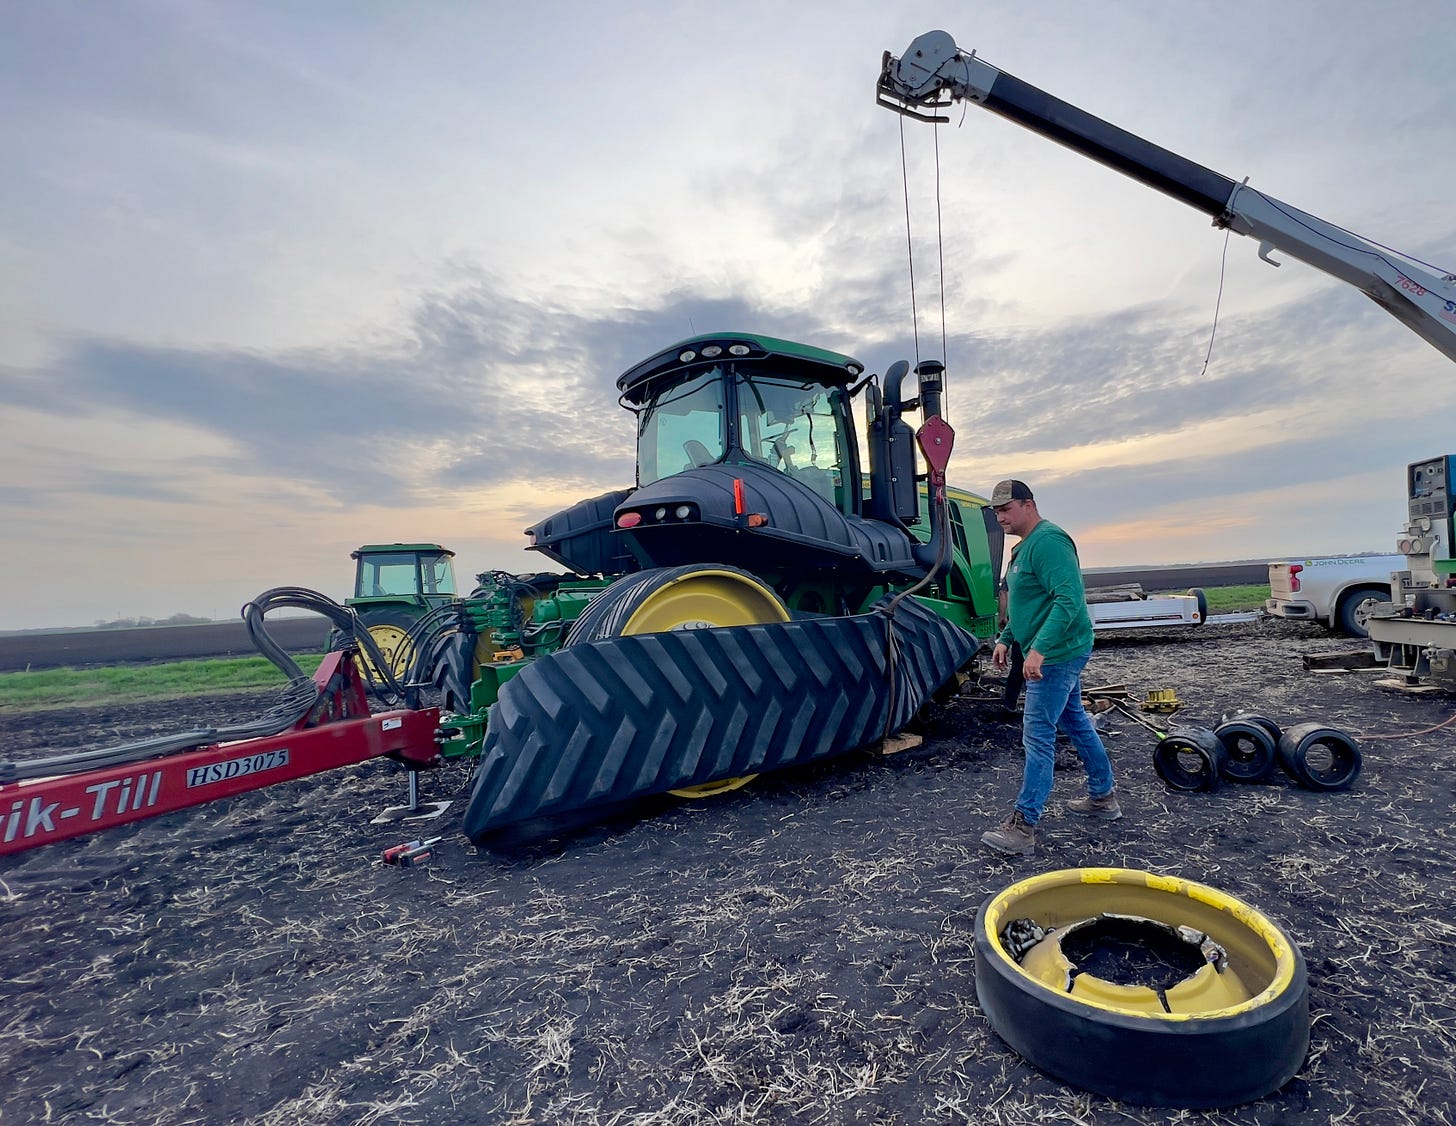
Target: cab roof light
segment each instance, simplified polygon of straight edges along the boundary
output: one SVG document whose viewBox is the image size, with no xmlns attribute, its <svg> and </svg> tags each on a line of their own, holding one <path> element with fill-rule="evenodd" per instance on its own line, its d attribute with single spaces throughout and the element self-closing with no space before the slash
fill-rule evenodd
<svg viewBox="0 0 1456 1126">
<path fill-rule="evenodd" d="M 642 513 L 629 511 L 618 516 L 616 522 L 616 527 L 625 529 L 635 527 L 641 523 L 642 519 Z"/>
</svg>

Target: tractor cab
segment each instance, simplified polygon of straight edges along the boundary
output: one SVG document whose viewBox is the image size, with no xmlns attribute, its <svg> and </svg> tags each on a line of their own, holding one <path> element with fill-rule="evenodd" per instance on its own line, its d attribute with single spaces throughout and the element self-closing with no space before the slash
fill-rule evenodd
<svg viewBox="0 0 1456 1126">
<path fill-rule="evenodd" d="M 901 402 L 899 385 L 909 366 L 897 363 L 887 375 L 883 389 L 858 361 L 838 353 L 768 337 L 721 332 L 687 340 L 635 366 L 617 379 L 622 404 L 638 416 L 637 487 L 615 507 L 613 525 L 642 567 L 664 567 L 717 561 L 784 578 L 775 585 L 795 586 L 815 575 L 836 575 L 836 585 L 872 586 L 885 577 L 924 574 L 927 558 L 909 529 L 919 516 L 914 439 L 898 412 L 920 404 Z M 866 390 L 870 463 L 868 491 L 861 472 L 852 400 Z"/>
<path fill-rule="evenodd" d="M 354 594 L 344 602 L 353 609 L 396 675 L 403 676 L 413 647 L 408 638 L 414 625 L 432 611 L 455 600 L 457 591 L 453 567 L 453 552 L 436 544 L 395 543 L 362 546 L 350 554 L 356 562 Z M 346 639 L 335 629 L 329 639 L 330 650 L 339 647 Z"/>
<path fill-rule="evenodd" d="M 715 339 L 694 356 L 694 349 L 684 348 L 666 362 L 624 375 L 623 403 L 638 414 L 638 487 L 646 486 L 693 469 L 720 463 L 765 467 L 794 480 L 842 512 L 856 514 L 860 485 L 850 401 L 852 380 L 862 371 L 854 360 L 815 349 L 796 349 L 807 354 L 767 356 L 746 341 L 722 343 Z"/>
<path fill-rule="evenodd" d="M 453 567 L 453 552 L 435 544 L 396 544 L 364 545 L 350 554 L 356 561 L 355 587 L 349 604 L 378 605 L 384 602 L 407 604 L 425 610 L 449 601 L 457 595 Z"/>
<path fill-rule="evenodd" d="M 921 376 L 922 395 L 906 400 L 901 391 L 909 366 L 898 362 L 878 381 L 850 356 L 774 338 L 740 333 L 714 333 L 683 341 L 629 368 L 617 381 L 621 404 L 637 416 L 637 486 L 580 502 L 527 530 L 532 546 L 581 574 L 621 574 L 640 569 L 724 563 L 765 577 L 780 592 L 816 588 L 820 605 L 853 604 L 855 596 L 926 572 L 935 557 L 939 532 L 933 520 L 928 543 L 912 532 L 920 517 L 915 440 L 900 412 L 923 408 L 927 417 L 939 411 L 938 369 Z M 861 470 L 852 402 L 864 392 L 870 480 Z"/>
</svg>

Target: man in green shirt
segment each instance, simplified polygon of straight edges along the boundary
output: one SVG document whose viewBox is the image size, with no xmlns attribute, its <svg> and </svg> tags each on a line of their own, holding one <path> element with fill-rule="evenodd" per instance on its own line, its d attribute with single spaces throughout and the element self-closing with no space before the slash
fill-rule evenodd
<svg viewBox="0 0 1456 1126">
<path fill-rule="evenodd" d="M 1081 675 L 1092 651 L 1093 635 L 1076 547 L 1068 533 L 1040 516 L 1032 491 L 1020 480 L 1003 480 L 994 487 L 990 500 L 999 525 L 1009 535 L 1020 538 L 1010 557 L 1007 573 L 1009 616 L 993 650 L 993 664 L 1006 670 L 1012 644 L 1018 644 L 1024 656 L 1022 670 L 1027 684 L 1023 712 L 1024 778 L 1013 811 L 999 827 L 983 834 L 982 843 L 1006 855 L 1030 855 L 1035 849 L 1035 829 L 1052 790 L 1056 735 L 1059 727 L 1068 736 L 1087 773 L 1087 796 L 1069 801 L 1066 808 L 1081 815 L 1114 821 L 1122 816 L 1108 755 L 1082 704 Z"/>
</svg>

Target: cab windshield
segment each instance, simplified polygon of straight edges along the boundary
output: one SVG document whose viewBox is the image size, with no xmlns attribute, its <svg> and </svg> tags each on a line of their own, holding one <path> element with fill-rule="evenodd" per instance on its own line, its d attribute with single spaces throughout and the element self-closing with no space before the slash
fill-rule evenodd
<svg viewBox="0 0 1456 1126">
<path fill-rule="evenodd" d="M 844 389 L 761 371 L 741 372 L 715 365 L 661 388 L 639 415 L 638 482 L 641 487 L 692 468 L 719 462 L 755 461 L 794 478 L 843 511 L 849 511 L 850 462 L 847 394 Z"/>
<path fill-rule="evenodd" d="M 359 558 L 356 579 L 356 595 L 363 597 L 410 596 L 421 594 L 455 594 L 454 577 L 449 555 L 440 554 L 418 555 L 410 552 L 372 553 Z"/>
<path fill-rule="evenodd" d="M 802 482 L 830 503 L 844 509 L 848 459 L 843 390 L 814 383 L 761 375 L 740 375 L 736 384 L 738 444 L 746 455 Z"/>
</svg>

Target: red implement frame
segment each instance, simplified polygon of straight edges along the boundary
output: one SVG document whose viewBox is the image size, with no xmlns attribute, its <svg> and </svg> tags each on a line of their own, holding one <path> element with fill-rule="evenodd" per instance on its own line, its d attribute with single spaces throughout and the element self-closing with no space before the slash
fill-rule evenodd
<svg viewBox="0 0 1456 1126">
<path fill-rule="evenodd" d="M 390 756 L 419 768 L 438 764 L 439 750 L 434 738 L 439 716 L 438 708 L 397 710 L 371 715 L 356 664 L 346 653 L 328 653 L 313 678 L 319 694 L 317 703 L 295 725 L 279 734 L 206 746 L 176 754 L 83 772 L 0 785 L 0 856 L 228 797 L 376 757 Z"/>
</svg>

